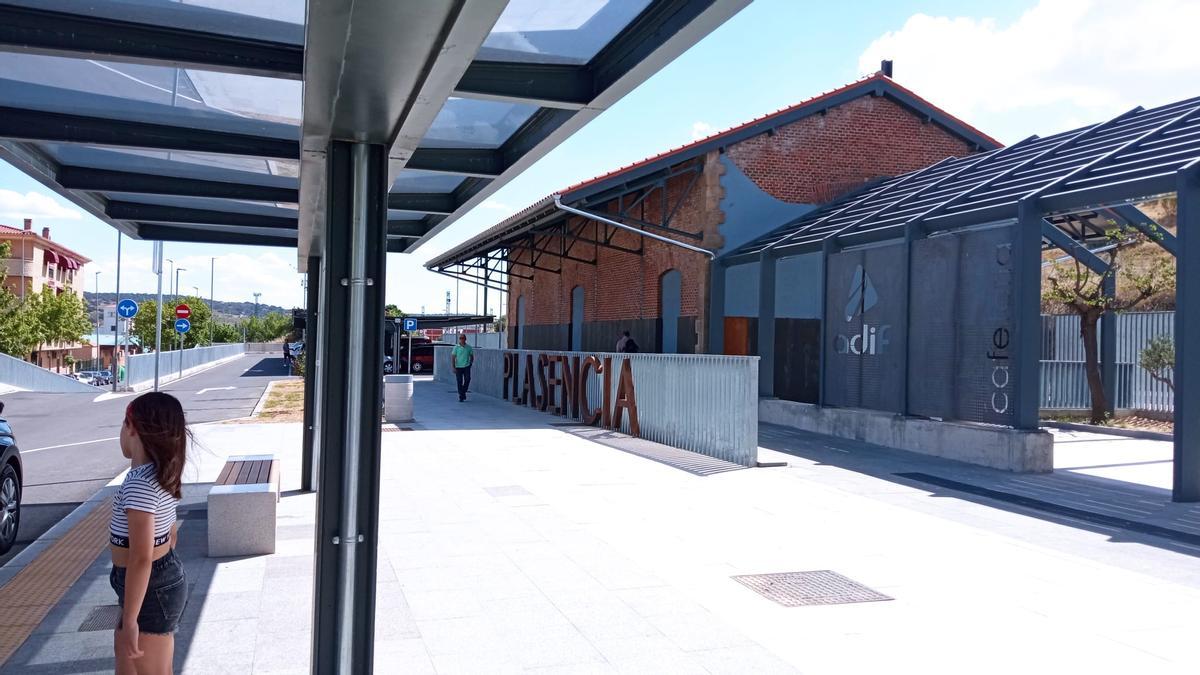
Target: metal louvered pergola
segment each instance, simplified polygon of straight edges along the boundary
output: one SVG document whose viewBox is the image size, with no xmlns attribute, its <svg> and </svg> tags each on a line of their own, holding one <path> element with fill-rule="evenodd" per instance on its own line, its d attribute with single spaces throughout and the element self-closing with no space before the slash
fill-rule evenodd
<svg viewBox="0 0 1200 675">
<path fill-rule="evenodd" d="M 826 264 L 830 254 L 847 249 L 903 241 L 909 247 L 907 278 L 913 274 L 912 242 L 969 228 L 1016 223 L 1012 247 L 1013 271 L 1015 414 L 1016 428 L 1038 428 L 1040 292 L 1042 252 L 1047 247 L 1059 247 L 1101 276 L 1109 272 L 1105 263 L 1088 248 L 1089 243 L 1103 239 L 1109 221 L 1137 228 L 1177 259 L 1174 473 L 1173 498 L 1178 501 L 1200 501 L 1200 347 L 1200 171 L 1200 97 L 1149 109 L 1136 108 L 1103 123 L 1043 138 L 1031 137 L 996 151 L 943 161 L 921 170 L 872 184 L 741 247 L 718 261 L 714 275 L 729 265 L 760 261 L 759 351 L 769 372 L 773 345 L 775 269 L 779 258 L 820 251 Z M 1178 235 L 1172 236 L 1133 205 L 1169 193 L 1178 195 Z M 1105 388 L 1115 386 L 1115 321 L 1110 312 L 1104 319 L 1102 354 Z M 1115 277 L 1104 277 L 1110 293 L 1115 291 Z"/>
<path fill-rule="evenodd" d="M 313 385 L 305 388 L 304 488 L 314 489 L 319 475 L 312 671 L 371 673 L 379 499 L 379 463 L 385 252 L 412 252 L 748 4 L 748 0 L 606 0 L 585 3 L 521 0 L 0 0 L 0 157 L 127 236 L 147 240 L 295 247 L 308 279 L 308 307 L 318 329 L 306 352 Z"/>
</svg>

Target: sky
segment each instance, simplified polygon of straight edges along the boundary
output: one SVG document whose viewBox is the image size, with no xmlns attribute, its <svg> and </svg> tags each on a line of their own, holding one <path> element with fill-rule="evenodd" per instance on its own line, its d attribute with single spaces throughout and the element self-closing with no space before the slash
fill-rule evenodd
<svg viewBox="0 0 1200 675">
<path fill-rule="evenodd" d="M 1200 24 L 1200 2 L 1187 0 L 994 0 L 990 2 L 865 0 L 843 3 L 757 0 L 413 254 L 388 254 L 386 301 L 408 312 L 441 312 L 450 291 L 453 311 L 481 311 L 477 288 L 424 270 L 424 262 L 556 190 L 840 86 L 876 71 L 882 58 L 894 60 L 894 79 L 928 100 L 1007 144 L 1034 134 L 1047 135 L 1107 119 L 1138 105 L 1149 107 L 1200 95 L 1200 50 L 1194 49 L 1194 27 Z M 180 269 L 180 292 L 208 294 L 211 278 L 217 300 L 249 300 L 260 291 L 262 302 L 289 307 L 304 304 L 296 256 L 293 249 L 166 243 L 165 253 Z M 20 227 L 22 217 L 32 217 L 38 230 L 49 225 L 53 238 L 94 261 L 86 267 L 87 291 L 113 292 L 116 282 L 117 231 L 0 161 L 0 223 Z M 156 281 L 150 270 L 151 242 L 123 239 L 121 290 L 153 293 Z M 503 311 L 495 293 L 490 294 L 490 310 Z"/>
</svg>

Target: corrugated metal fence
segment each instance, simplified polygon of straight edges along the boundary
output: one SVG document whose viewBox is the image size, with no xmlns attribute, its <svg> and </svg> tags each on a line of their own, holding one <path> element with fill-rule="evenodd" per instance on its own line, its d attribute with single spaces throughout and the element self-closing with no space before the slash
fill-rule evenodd
<svg viewBox="0 0 1200 675">
<path fill-rule="evenodd" d="M 645 439 L 751 467 L 757 462 L 758 391 L 758 356 L 738 356 L 635 354 L 596 354 L 600 359 L 612 358 L 611 395 L 614 399 L 623 360 L 630 360 L 639 416 L 640 436 Z M 499 398 L 503 397 L 504 373 L 503 356 L 508 350 L 478 349 L 472 371 L 472 391 Z M 450 364 L 450 349 L 437 349 L 435 353 L 435 379 L 453 385 L 454 374 Z M 603 376 L 589 375 L 586 385 L 589 405 L 596 408 L 603 400 Z M 532 354 L 536 365 L 538 354 L 554 354 L 584 358 L 588 353 L 512 350 L 521 355 L 522 379 L 526 354 Z M 629 433 L 627 415 L 622 422 L 622 432 Z"/>
<path fill-rule="evenodd" d="M 232 343 L 183 350 L 163 351 L 161 355 L 160 372 L 160 382 L 170 381 L 179 378 L 182 357 L 182 373 L 186 375 L 198 368 L 218 361 L 239 356 L 245 353 L 245 345 L 241 343 Z M 154 381 L 155 354 L 151 352 L 131 356 L 127 363 L 127 386 L 135 388 Z"/>
<path fill-rule="evenodd" d="M 1117 368 L 1116 407 L 1120 409 L 1135 409 L 1165 412 L 1173 412 L 1173 394 L 1166 385 L 1156 381 L 1138 365 L 1140 353 L 1151 339 L 1160 335 L 1174 338 L 1174 312 L 1132 312 L 1117 315 Z M 1080 318 L 1075 315 L 1042 315 L 1041 404 L 1043 408 L 1064 409 L 1090 409 L 1083 343 L 1080 336 Z"/>
</svg>

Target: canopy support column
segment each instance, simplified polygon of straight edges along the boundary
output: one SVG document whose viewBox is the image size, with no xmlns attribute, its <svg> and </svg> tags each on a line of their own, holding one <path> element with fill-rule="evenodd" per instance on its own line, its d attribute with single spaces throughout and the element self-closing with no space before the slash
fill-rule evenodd
<svg viewBox="0 0 1200 675">
<path fill-rule="evenodd" d="M 710 265 L 709 311 L 708 322 L 708 338 L 705 352 L 709 354 L 724 354 L 724 332 L 726 281 L 727 267 L 718 260 L 713 260 Z"/>
<path fill-rule="evenodd" d="M 1115 413 L 1116 407 L 1117 385 L 1117 317 L 1115 312 L 1110 309 L 1102 313 L 1100 329 L 1101 378 L 1106 402 L 1105 412 L 1111 417 Z M 1115 270 L 1109 270 L 1102 279 L 1102 295 L 1115 301 L 1117 290 L 1117 279 Z"/>
<path fill-rule="evenodd" d="M 321 285 L 321 257 L 310 255 L 307 259 L 307 295 L 304 340 L 304 411 L 302 445 L 301 489 L 305 492 L 315 490 L 316 480 L 315 448 L 317 436 L 317 414 L 316 407 L 318 399 L 316 382 L 318 369 L 318 317 L 321 311 L 319 306 Z"/>
<path fill-rule="evenodd" d="M 1018 218 L 1014 233 L 1011 259 L 1012 271 L 1012 308 L 1015 331 L 1012 350 L 1015 385 L 1013 426 L 1018 429 L 1033 430 L 1038 428 L 1039 417 L 1041 305 L 1041 283 L 1042 231 L 1043 215 L 1037 206 L 1036 200 L 1024 199 L 1018 203 Z"/>
<path fill-rule="evenodd" d="M 776 293 L 777 257 L 769 250 L 760 255 L 759 284 L 758 353 L 759 359 L 759 394 L 764 397 L 774 397 L 774 365 L 776 310 Z"/>
<path fill-rule="evenodd" d="M 334 141 L 328 146 L 324 289 L 319 316 L 325 336 L 321 351 L 320 485 L 317 509 L 312 673 L 372 673 L 373 665 L 376 565 L 377 558 L 386 231 L 387 147 L 382 145 Z"/>
<path fill-rule="evenodd" d="M 1200 502 L 1200 354 L 1195 344 L 1200 338 L 1200 312 L 1193 310 L 1200 302 L 1200 163 L 1194 162 L 1178 174 L 1177 257 L 1176 311 L 1175 316 L 1174 429 L 1173 500 L 1180 502 Z"/>
</svg>

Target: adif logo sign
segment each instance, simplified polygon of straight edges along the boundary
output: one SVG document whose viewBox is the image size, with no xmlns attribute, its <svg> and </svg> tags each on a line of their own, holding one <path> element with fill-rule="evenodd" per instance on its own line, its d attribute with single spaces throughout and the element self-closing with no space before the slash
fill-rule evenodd
<svg viewBox="0 0 1200 675">
<path fill-rule="evenodd" d="M 883 353 L 889 342 L 887 335 L 890 329 L 889 325 L 872 326 L 864 320 L 861 334 L 850 336 L 840 334 L 835 337 L 835 351 L 840 354 L 866 355 L 871 356 Z M 850 286 L 844 313 L 846 322 L 850 322 L 857 316 L 863 315 L 879 303 L 879 295 L 872 281 L 862 265 L 857 265 Z"/>
</svg>

